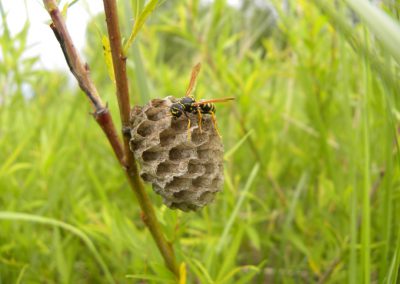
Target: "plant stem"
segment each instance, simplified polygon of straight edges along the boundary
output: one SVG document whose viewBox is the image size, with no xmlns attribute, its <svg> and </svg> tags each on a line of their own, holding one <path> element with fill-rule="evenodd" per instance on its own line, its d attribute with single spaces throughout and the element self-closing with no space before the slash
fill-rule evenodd
<svg viewBox="0 0 400 284">
<path fill-rule="evenodd" d="M 168 268 L 179 278 L 179 270 L 177 265 L 172 247 L 165 238 L 160 225 L 155 215 L 155 212 L 151 202 L 146 192 L 143 184 L 139 176 L 137 166 L 133 154 L 130 150 L 129 145 L 130 136 L 124 135 L 124 147 L 126 168 L 126 173 L 130 184 L 138 200 L 142 210 L 142 219 L 149 229 L 163 257 Z M 103 0 L 107 26 L 109 37 L 114 69 L 115 78 L 117 90 L 117 97 L 119 105 L 122 127 L 125 130 L 129 125 L 130 113 L 129 92 L 126 68 L 126 58 L 123 53 L 116 2 L 115 0 Z"/>
<path fill-rule="evenodd" d="M 115 155 L 125 171 L 130 186 L 133 190 L 137 198 L 142 210 L 142 219 L 150 231 L 163 257 L 168 268 L 179 278 L 179 270 L 177 265 L 172 247 L 167 241 L 156 218 L 154 209 L 141 181 L 133 154 L 129 148 L 129 137 L 124 135 L 123 144 L 118 135 L 110 113 L 100 98 L 97 90 L 93 82 L 90 77 L 89 67 L 81 58 L 74 45 L 55 0 L 42 0 L 52 20 L 51 28 L 60 44 L 70 70 L 77 80 L 80 87 L 88 97 L 94 109 L 94 117 L 106 136 L 111 145 Z M 118 19 L 115 1 L 104 1 L 110 38 L 110 42 L 117 87 L 117 94 L 123 131 L 129 127 L 130 109 L 128 84 L 126 72 L 126 58 L 122 55 L 121 40 L 118 23 Z"/>
</svg>

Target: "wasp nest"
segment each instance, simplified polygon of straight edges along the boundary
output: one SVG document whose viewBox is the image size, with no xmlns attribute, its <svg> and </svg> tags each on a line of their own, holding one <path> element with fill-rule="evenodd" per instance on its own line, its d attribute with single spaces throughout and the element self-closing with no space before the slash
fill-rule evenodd
<svg viewBox="0 0 400 284">
<path fill-rule="evenodd" d="M 203 115 L 201 132 L 198 123 L 198 115 L 187 113 L 192 125 L 188 131 L 188 118 L 184 115 L 178 118 L 171 116 L 168 108 L 178 100 L 172 97 L 167 98 L 153 100 L 143 107 L 134 107 L 131 113 L 131 137 L 130 146 L 136 158 L 141 164 L 141 170 L 140 174 L 144 181 L 151 183 L 154 191 L 162 196 L 164 204 L 173 209 L 177 208 L 184 211 L 198 210 L 213 200 L 216 193 L 221 190 L 223 183 L 223 144 L 212 122 L 210 115 Z"/>
</svg>

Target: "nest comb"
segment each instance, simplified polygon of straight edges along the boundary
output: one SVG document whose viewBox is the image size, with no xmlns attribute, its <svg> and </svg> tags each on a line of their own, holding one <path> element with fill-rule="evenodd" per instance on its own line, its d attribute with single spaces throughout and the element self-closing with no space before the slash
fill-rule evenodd
<svg viewBox="0 0 400 284">
<path fill-rule="evenodd" d="M 178 101 L 171 96 L 164 99 L 155 99 L 142 107 L 133 107 L 131 114 L 131 136 L 130 147 L 141 166 L 140 174 L 144 181 L 151 183 L 154 191 L 163 197 L 163 201 L 168 207 L 185 211 L 198 210 L 212 201 L 216 193 L 221 190 L 223 183 L 223 144 L 212 122 L 210 115 L 203 115 L 202 132 L 198 126 L 198 115 L 187 113 L 192 124 L 188 131 L 188 118 L 184 115 L 178 118 L 170 116 L 170 105 Z"/>
</svg>

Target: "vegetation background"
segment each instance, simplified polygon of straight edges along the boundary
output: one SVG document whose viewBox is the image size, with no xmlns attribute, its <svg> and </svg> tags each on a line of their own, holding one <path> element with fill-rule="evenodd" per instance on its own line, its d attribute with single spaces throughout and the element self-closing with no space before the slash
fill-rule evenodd
<svg viewBox="0 0 400 284">
<path fill-rule="evenodd" d="M 203 64 L 196 91 L 196 98 L 236 97 L 235 103 L 217 105 L 217 115 L 226 150 L 225 188 L 211 205 L 196 213 L 186 213 L 170 210 L 162 205 L 161 198 L 148 189 L 167 237 L 173 243 L 178 260 L 186 265 L 188 283 L 397 283 L 400 264 L 400 166 L 398 140 L 399 113 L 399 53 L 389 45 L 400 38 L 398 26 L 394 31 L 386 28 L 391 19 L 375 17 L 386 13 L 398 24 L 400 9 L 399 1 L 379 1 L 372 14 L 365 16 L 371 6 L 363 0 L 334 1 L 243 1 L 239 9 L 222 0 L 202 2 L 198 0 L 179 1 L 167 0 L 160 3 L 144 26 L 128 54 L 128 68 L 133 104 L 142 104 L 153 98 L 183 95 L 192 66 L 200 60 Z M 15 37 L 9 33 L 6 12 L 1 8 L 0 41 L 0 250 L 0 283 L 102 283 L 115 281 L 119 283 L 163 283 L 174 282 L 140 217 L 139 207 L 106 140 L 88 113 L 90 108 L 82 93 L 65 73 L 37 69 L 38 58 L 25 56 L 29 21 Z M 94 17 L 88 28 L 85 56 L 103 100 L 108 102 L 116 122 L 118 115 L 114 83 L 109 79 L 107 63 L 103 55 L 102 38 L 106 34 L 104 15 Z M 128 38 L 135 17 L 144 7 L 146 1 L 119 1 L 121 31 Z M 352 6 L 361 17 L 348 8 L 355 3 L 359 6 Z"/>
</svg>

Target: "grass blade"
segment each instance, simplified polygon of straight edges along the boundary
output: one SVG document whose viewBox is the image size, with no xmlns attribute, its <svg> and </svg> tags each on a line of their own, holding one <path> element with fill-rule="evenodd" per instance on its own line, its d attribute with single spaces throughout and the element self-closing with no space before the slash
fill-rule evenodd
<svg viewBox="0 0 400 284">
<path fill-rule="evenodd" d="M 362 203 L 362 230 L 361 234 L 362 240 L 362 247 L 361 260 L 363 271 L 363 275 L 364 283 L 370 283 L 371 265 L 370 263 L 371 259 L 370 253 L 371 249 L 371 231 L 370 208 L 370 192 L 371 184 L 370 161 L 369 122 L 368 111 L 369 85 L 369 73 L 368 62 L 365 62 L 364 66 L 365 86 L 363 101 L 363 116 L 362 118 L 363 134 L 362 140 L 364 161 L 363 166 L 363 180 Z M 367 41 L 367 33 L 365 33 L 365 38 Z"/>
<path fill-rule="evenodd" d="M 243 239 L 244 232 L 244 228 L 243 226 L 239 226 L 237 230 L 235 232 L 233 240 L 229 243 L 229 249 L 223 257 L 223 262 L 218 272 L 217 281 L 215 282 L 222 283 L 221 279 L 222 279 L 224 275 L 228 275 L 229 273 L 229 269 L 236 263 L 238 252 L 240 248 L 240 245 Z"/>
<path fill-rule="evenodd" d="M 387 283 L 397 283 L 399 270 L 400 270 L 400 229 L 399 232 L 397 240 L 396 250 L 394 254 L 393 255 L 392 263 L 391 263 L 387 279 L 388 280 L 384 282 Z"/>
<path fill-rule="evenodd" d="M 247 194 L 258 172 L 260 167 L 257 163 L 253 168 L 245 185 L 244 190 L 243 190 L 235 207 L 232 212 L 230 217 L 225 226 L 224 230 L 216 247 L 216 251 L 220 252 L 223 246 L 227 243 L 227 239 L 229 231 L 230 231 L 242 205 Z"/>
<path fill-rule="evenodd" d="M 108 268 L 97 250 L 93 243 L 90 239 L 84 232 L 69 224 L 55 219 L 23 213 L 14 212 L 0 211 L 0 220 L 19 221 L 25 221 L 33 223 L 37 223 L 61 228 L 73 234 L 82 240 L 91 252 L 103 271 L 106 277 L 108 283 L 115 283 Z"/>
<path fill-rule="evenodd" d="M 126 275 L 125 277 L 129 279 L 145 280 L 152 281 L 153 281 L 157 283 L 176 283 L 173 281 L 171 281 L 164 278 L 165 277 L 161 277 L 145 274 L 134 274 L 132 275 Z"/>
<path fill-rule="evenodd" d="M 332 25 L 344 36 L 347 41 L 352 47 L 357 55 L 359 55 L 363 58 L 367 58 L 370 65 L 377 75 L 381 77 L 384 82 L 392 89 L 394 93 L 398 93 L 400 88 L 397 77 L 387 66 L 383 64 L 379 57 L 377 53 L 366 47 L 365 43 L 361 41 L 354 31 L 356 30 L 349 24 L 347 20 L 342 14 L 338 13 L 333 5 L 326 4 L 327 2 L 319 0 L 313 0 L 314 4 L 321 10 L 321 12 L 327 15 Z"/>
<path fill-rule="evenodd" d="M 399 23 L 395 21 L 388 15 L 384 11 L 373 5 L 369 2 L 365 0 L 345 0 L 348 4 L 358 15 L 366 24 L 369 28 L 372 33 L 380 40 L 382 44 L 389 53 L 400 63 L 400 28 Z"/>
<path fill-rule="evenodd" d="M 185 261 L 187 263 L 188 263 L 190 268 L 194 273 L 198 278 L 199 276 L 200 283 L 214 283 L 213 279 L 212 279 L 207 270 L 201 262 L 196 259 L 192 258 L 187 258 L 186 256 Z"/>
<path fill-rule="evenodd" d="M 249 137 L 254 131 L 252 130 L 250 130 L 243 138 L 234 145 L 231 149 L 226 152 L 224 156 L 224 160 L 228 160 L 230 156 L 232 156 L 242 145 Z"/>
<path fill-rule="evenodd" d="M 24 283 L 22 281 L 22 280 L 26 270 L 28 267 L 28 265 L 24 265 L 20 272 L 16 281 L 16 284 Z"/>
</svg>

